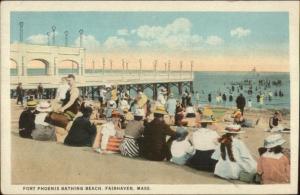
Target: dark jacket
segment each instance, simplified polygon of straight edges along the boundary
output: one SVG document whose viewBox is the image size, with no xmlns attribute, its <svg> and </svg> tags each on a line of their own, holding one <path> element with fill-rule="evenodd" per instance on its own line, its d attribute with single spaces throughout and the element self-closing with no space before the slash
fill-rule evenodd
<svg viewBox="0 0 300 195">
<path fill-rule="evenodd" d="M 91 124 L 91 123 L 88 118 L 82 116 L 77 118 L 76 118 L 72 125 L 70 130 L 67 136 L 64 141 L 64 144 L 72 146 L 91 146 L 93 142 L 96 132 L 96 126 Z"/>
<path fill-rule="evenodd" d="M 238 108 L 244 108 L 246 103 L 245 97 L 240 95 L 240 96 L 237 97 L 236 102 Z"/>
<path fill-rule="evenodd" d="M 155 118 L 148 124 L 146 124 L 145 129 L 143 135 L 144 136 L 140 145 L 141 153 L 142 156 L 147 159 L 157 161 L 161 161 L 165 159 L 166 157 L 168 161 L 171 157 L 170 149 L 169 148 L 171 143 L 176 137 L 176 133 L 163 121 L 157 118 Z M 169 140 L 167 141 L 166 142 L 166 137 L 167 135 L 171 136 Z"/>
<path fill-rule="evenodd" d="M 35 112 L 33 112 L 30 110 L 26 110 L 22 112 L 19 119 L 19 135 L 24 138 L 32 138 L 31 136 L 32 130 L 36 129 L 35 128 L 35 122 L 34 124 L 35 118 Z"/>
</svg>

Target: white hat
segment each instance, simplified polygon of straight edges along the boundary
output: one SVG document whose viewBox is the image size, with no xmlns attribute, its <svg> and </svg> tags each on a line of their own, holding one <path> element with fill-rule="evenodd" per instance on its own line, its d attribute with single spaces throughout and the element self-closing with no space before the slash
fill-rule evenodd
<svg viewBox="0 0 300 195">
<path fill-rule="evenodd" d="M 44 101 L 40 102 L 37 106 L 36 110 L 40 112 L 51 112 L 52 110 L 50 103 L 47 102 L 47 101 Z"/>
<path fill-rule="evenodd" d="M 266 138 L 265 137 L 264 143 L 264 147 L 267 148 L 272 148 L 276 146 L 281 145 L 286 142 L 282 137 L 280 134 L 274 134 L 272 135 L 271 135 Z"/>
<path fill-rule="evenodd" d="M 109 102 L 109 106 L 114 106 L 115 102 L 116 101 L 110 100 Z"/>
<path fill-rule="evenodd" d="M 111 88 L 113 86 L 111 84 L 107 84 L 106 83 L 105 88 Z"/>
<path fill-rule="evenodd" d="M 244 133 L 246 132 L 241 130 L 241 126 L 240 125 L 236 125 L 232 124 L 227 126 L 226 125 L 225 130 L 221 131 L 226 133 L 230 133 L 237 134 Z"/>
<path fill-rule="evenodd" d="M 144 117 L 145 114 L 144 109 L 142 109 L 138 108 L 138 110 L 137 108 L 134 114 L 134 116 L 139 116 Z"/>
</svg>

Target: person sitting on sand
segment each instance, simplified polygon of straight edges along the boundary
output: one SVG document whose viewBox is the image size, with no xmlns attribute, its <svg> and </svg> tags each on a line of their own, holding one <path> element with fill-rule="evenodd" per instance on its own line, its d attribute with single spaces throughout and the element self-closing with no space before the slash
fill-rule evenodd
<svg viewBox="0 0 300 195">
<path fill-rule="evenodd" d="M 218 140 L 219 136 L 216 131 L 207 128 L 209 124 L 210 125 L 216 121 L 212 119 L 211 115 L 208 115 L 207 112 L 203 112 L 200 122 L 198 119 L 196 122 L 196 131 L 193 132 L 191 140 L 193 145 L 196 150 L 195 154 L 187 163 L 187 165 L 193 168 L 200 170 L 212 172 L 214 171 L 215 163 L 216 165 L 217 161 L 213 159 L 211 159 L 211 156 L 214 152 L 218 144 Z"/>
<path fill-rule="evenodd" d="M 167 90 L 164 88 L 162 88 L 157 97 L 157 104 L 161 106 L 164 106 L 166 104 L 165 95 L 167 94 Z"/>
<path fill-rule="evenodd" d="M 140 145 L 141 156 L 149 160 L 156 161 L 162 161 L 165 159 L 170 160 L 171 156 L 170 147 L 169 147 L 172 142 L 176 137 L 176 133 L 170 127 L 170 126 L 165 123 L 164 119 L 164 115 L 168 114 L 162 106 L 157 106 L 155 110 L 154 111 L 154 118 L 150 123 L 146 124 L 145 129 L 143 133 L 143 138 Z M 167 142 L 166 139 L 166 135 L 170 136 L 169 140 Z"/>
<path fill-rule="evenodd" d="M 188 141 L 187 137 L 188 133 L 187 129 L 183 127 L 177 127 L 176 132 L 176 140 L 173 141 L 171 147 L 171 151 L 172 157 L 170 161 L 171 162 L 179 165 L 183 165 L 195 154 L 195 150 L 190 141 Z"/>
<path fill-rule="evenodd" d="M 90 122 L 90 118 L 93 111 L 91 107 L 87 106 L 82 109 L 82 113 L 83 115 L 75 119 L 66 138 L 65 137 L 64 143 L 65 145 L 74 146 L 87 146 L 91 147 L 95 137 L 96 133 L 96 126 Z"/>
<path fill-rule="evenodd" d="M 21 114 L 19 120 L 19 133 L 20 137 L 25 138 L 32 138 L 31 134 L 32 132 L 35 128 L 35 124 L 36 110 L 37 102 L 35 101 L 28 101 L 26 107 L 26 108 Z"/>
<path fill-rule="evenodd" d="M 280 134 L 275 134 L 268 136 L 264 141 L 264 147 L 259 149 L 264 152 L 260 152 L 260 158 L 258 159 L 257 168 L 257 172 L 261 177 L 261 183 L 264 184 L 276 184 L 289 183 L 290 181 L 290 163 L 288 158 L 283 154 L 283 150 L 282 146 L 285 142 L 285 141 Z"/>
<path fill-rule="evenodd" d="M 117 109 L 116 108 L 116 105 L 114 101 L 112 100 L 111 100 L 107 102 L 107 106 L 105 110 L 105 114 L 106 118 L 111 118 L 111 117 L 113 110 Z"/>
<path fill-rule="evenodd" d="M 249 178 L 253 178 L 256 171 L 256 166 L 257 166 L 256 162 L 253 158 L 245 144 L 238 137 L 239 134 L 244 133 L 244 131 L 241 131 L 241 125 L 229 125 L 224 129 L 225 134 L 218 140 L 219 144 L 214 153 L 213 153 L 211 158 L 218 161 L 215 167 L 214 174 L 222 178 L 229 179 L 239 179 L 241 174 L 247 174 Z"/>
<path fill-rule="evenodd" d="M 138 90 L 137 91 L 137 95 L 135 101 L 136 99 L 136 104 L 138 108 L 144 109 L 144 111 L 146 116 L 148 109 L 147 111 L 147 106 L 148 98 L 140 89 Z M 136 111 L 131 111 L 134 112 Z"/>
<path fill-rule="evenodd" d="M 269 119 L 269 128 L 271 128 L 265 131 L 278 132 L 285 132 L 291 130 L 287 128 L 284 128 L 280 123 L 279 125 L 279 121 L 282 121 L 282 116 L 280 112 L 279 111 L 275 111 L 274 115 Z"/>
<path fill-rule="evenodd" d="M 123 138 L 124 134 L 124 130 L 121 129 L 120 118 L 120 113 L 116 111 L 113 111 L 111 117 L 113 118 L 107 118 L 108 122 L 106 124 L 102 125 L 98 132 L 97 133 L 92 147 L 96 152 L 101 153 L 114 153 L 119 152 L 119 146 Z"/>
<path fill-rule="evenodd" d="M 74 120 L 73 119 L 78 112 L 79 110 L 80 105 L 79 100 L 79 90 L 76 86 L 75 80 L 75 76 L 73 74 L 69 74 L 67 77 L 68 84 L 70 87 L 65 96 L 65 99 L 63 100 L 62 107 L 58 110 L 61 112 L 62 112 L 66 115 L 67 115 L 70 120 Z"/>
<path fill-rule="evenodd" d="M 46 117 L 48 114 L 48 113 L 52 111 L 51 105 L 50 103 L 46 101 L 43 101 L 38 104 L 36 110 L 40 113 L 36 114 L 35 121 L 35 129 L 33 130 L 31 135 L 33 139 L 43 141 L 52 140 L 50 141 L 55 141 L 56 139 L 55 131 L 55 127 L 46 122 L 44 122 Z"/>
<path fill-rule="evenodd" d="M 188 103 L 190 104 L 187 104 L 186 111 L 186 118 L 194 118 L 196 116 L 194 107 L 193 107 L 192 103 Z"/>
<path fill-rule="evenodd" d="M 122 97 L 121 98 L 121 99 L 119 103 L 119 108 L 122 110 L 131 108 L 130 107 L 130 105 L 129 105 L 127 100 Z"/>
<path fill-rule="evenodd" d="M 143 117 L 144 119 L 144 112 L 142 109 L 137 109 L 135 114 L 134 112 L 134 120 L 129 121 L 126 127 L 125 132 L 124 138 L 120 145 L 120 149 L 121 155 L 129 157 L 135 157 L 139 156 L 139 149 L 138 140 L 141 136 L 144 130 Z"/>
<path fill-rule="evenodd" d="M 175 121 L 175 125 L 178 126 L 186 126 L 188 125 L 188 121 L 184 120 L 184 115 L 185 117 L 184 110 L 179 102 L 178 103 L 176 107 Z"/>
<path fill-rule="evenodd" d="M 253 122 L 251 120 L 245 119 L 245 118 L 242 114 L 240 110 L 239 109 L 235 111 L 234 112 L 232 115 L 233 119 L 234 117 L 233 122 L 233 124 L 240 125 L 242 127 L 249 128 L 253 128 L 254 126 Z M 256 122 L 256 125 L 259 121 L 259 118 Z"/>
</svg>

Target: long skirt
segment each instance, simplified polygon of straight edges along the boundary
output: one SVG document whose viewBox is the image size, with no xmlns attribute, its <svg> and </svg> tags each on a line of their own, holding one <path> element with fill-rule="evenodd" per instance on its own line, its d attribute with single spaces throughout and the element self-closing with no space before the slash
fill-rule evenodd
<svg viewBox="0 0 300 195">
<path fill-rule="evenodd" d="M 193 168 L 200 170 L 206 171 L 213 172 L 215 168 L 215 166 L 218 161 L 211 159 L 212 154 L 214 151 L 215 150 L 210 150 L 204 151 L 196 150 L 196 152 L 194 156 L 187 162 L 187 165 Z"/>
<path fill-rule="evenodd" d="M 135 157 L 139 156 L 139 148 L 138 144 L 134 138 L 125 137 L 120 145 L 120 149 L 121 155 L 129 157 Z"/>
<path fill-rule="evenodd" d="M 61 113 L 51 112 L 46 116 L 45 121 L 46 122 L 54 126 L 57 126 L 62 128 L 66 128 L 68 123 L 73 119 L 68 118 L 68 117 L 65 113 Z"/>
</svg>

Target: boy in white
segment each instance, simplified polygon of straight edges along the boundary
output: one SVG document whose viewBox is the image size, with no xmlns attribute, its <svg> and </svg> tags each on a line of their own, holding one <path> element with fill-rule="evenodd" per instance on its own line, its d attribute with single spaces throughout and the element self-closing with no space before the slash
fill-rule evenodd
<svg viewBox="0 0 300 195">
<path fill-rule="evenodd" d="M 171 151 L 172 157 L 170 161 L 174 163 L 179 165 L 183 165 L 195 154 L 195 150 L 187 138 L 188 133 L 186 129 L 183 127 L 178 127 L 176 130 L 177 138 L 178 139 L 174 140 L 171 146 Z"/>
</svg>

